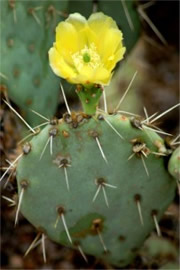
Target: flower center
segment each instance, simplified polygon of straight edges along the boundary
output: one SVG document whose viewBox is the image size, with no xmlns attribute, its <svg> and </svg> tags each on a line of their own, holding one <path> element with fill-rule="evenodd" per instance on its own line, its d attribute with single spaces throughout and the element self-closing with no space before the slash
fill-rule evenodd
<svg viewBox="0 0 180 270">
<path fill-rule="evenodd" d="M 85 44 L 84 48 L 77 52 L 73 54 L 72 53 L 72 58 L 75 66 L 78 71 L 80 72 L 80 71 L 84 66 L 88 66 L 94 69 L 102 65 L 102 62 L 98 53 L 96 47 L 94 43 L 91 43 L 89 47 L 86 45 Z"/>
<path fill-rule="evenodd" d="M 83 57 L 83 61 L 86 63 L 90 62 L 91 58 L 89 54 L 87 53 L 88 52 L 84 53 Z"/>
</svg>

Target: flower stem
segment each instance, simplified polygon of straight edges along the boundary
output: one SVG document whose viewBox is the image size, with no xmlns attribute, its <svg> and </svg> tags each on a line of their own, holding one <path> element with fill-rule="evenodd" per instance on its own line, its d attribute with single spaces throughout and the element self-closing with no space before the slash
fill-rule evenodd
<svg viewBox="0 0 180 270">
<path fill-rule="evenodd" d="M 96 113 L 97 105 L 98 107 L 99 100 L 102 94 L 103 90 L 101 86 L 97 84 L 93 85 L 78 85 L 76 91 L 77 94 L 81 101 L 83 109 L 85 114 L 92 115 Z"/>
</svg>

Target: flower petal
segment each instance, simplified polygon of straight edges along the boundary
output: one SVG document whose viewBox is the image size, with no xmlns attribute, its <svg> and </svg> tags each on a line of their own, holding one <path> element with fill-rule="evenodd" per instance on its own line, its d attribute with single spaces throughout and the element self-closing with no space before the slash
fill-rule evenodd
<svg viewBox="0 0 180 270">
<path fill-rule="evenodd" d="M 96 69 L 94 73 L 94 83 L 97 83 L 105 85 L 109 84 L 109 80 L 110 81 L 112 75 L 108 70 L 103 67 L 100 67 Z"/>
<path fill-rule="evenodd" d="M 119 29 L 116 23 L 111 17 L 107 16 L 101 12 L 99 12 L 91 15 L 88 20 L 88 24 L 91 29 L 98 35 L 102 35 L 103 33 L 111 28 Z"/>
<path fill-rule="evenodd" d="M 74 83 L 77 83 L 81 82 L 81 84 L 95 83 L 104 84 L 102 85 L 106 85 L 108 84 L 110 80 L 112 75 L 109 71 L 102 67 L 100 67 L 94 70 L 92 67 L 84 66 L 81 73 L 78 74 L 76 78 Z"/>
<path fill-rule="evenodd" d="M 112 70 L 117 62 L 122 59 L 124 54 L 126 50 L 122 43 L 122 34 L 120 35 L 118 30 L 114 29 L 112 30 L 107 32 L 105 39 L 104 37 L 103 45 L 102 43 L 99 47 L 99 51 L 101 52 L 101 56 L 102 60 L 104 63 L 105 67 L 109 69 L 110 70 Z"/>
<path fill-rule="evenodd" d="M 96 35 L 96 45 L 99 53 L 104 64 L 106 68 L 110 69 L 114 68 L 116 61 L 117 63 L 120 59 L 120 57 L 117 61 L 117 57 L 115 55 L 116 51 L 123 47 L 122 42 L 123 37 L 122 34 L 114 20 L 110 17 L 105 15 L 101 12 L 93 14 L 92 14 L 88 20 L 88 24 L 90 28 Z M 124 48 L 121 52 L 124 52 L 125 52 Z M 121 58 L 123 58 L 123 53 L 122 53 L 122 57 Z"/>
<path fill-rule="evenodd" d="M 74 14 L 69 14 L 71 15 L 67 18 L 66 22 L 67 22 L 73 25 L 77 32 L 81 30 L 85 27 L 86 27 L 87 23 L 87 21 L 85 17 L 78 13 L 72 13 Z"/>
<path fill-rule="evenodd" d="M 74 52 L 75 52 L 79 49 L 78 38 L 78 34 L 76 30 L 72 24 L 65 22 L 60 22 L 56 28 L 56 45 L 57 49 L 61 51 L 62 50 L 66 50 L 73 53 Z"/>
<path fill-rule="evenodd" d="M 76 73 L 71 66 L 66 63 L 63 58 L 54 47 L 50 49 L 49 52 L 50 65 L 56 75 L 68 80 L 69 80 L 69 78 L 77 76 L 76 75 Z"/>
<path fill-rule="evenodd" d="M 106 34 L 103 39 L 102 42 L 99 43 L 99 47 L 98 47 L 100 54 L 102 57 L 103 61 L 105 61 L 111 56 L 120 48 L 122 47 L 122 34 L 119 30 L 115 29 L 111 29 L 111 30 L 106 31 Z"/>
<path fill-rule="evenodd" d="M 56 41 L 55 46 L 59 54 L 64 58 L 65 58 L 67 62 L 71 65 L 73 65 L 72 57 L 73 56 L 71 55 L 80 50 L 84 47 L 86 43 L 86 39 L 85 35 L 79 35 L 79 34 L 73 24 L 72 24 L 68 22 L 62 22 L 60 23 L 59 23 L 56 29 Z"/>
</svg>

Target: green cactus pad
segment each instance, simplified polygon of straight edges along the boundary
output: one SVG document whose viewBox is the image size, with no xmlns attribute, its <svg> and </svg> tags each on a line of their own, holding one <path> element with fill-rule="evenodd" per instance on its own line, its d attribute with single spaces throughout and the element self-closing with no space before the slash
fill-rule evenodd
<svg viewBox="0 0 180 270">
<path fill-rule="evenodd" d="M 168 169 L 170 173 L 176 180 L 180 182 L 180 147 L 178 147 L 173 153 L 169 161 L 168 168 Z"/>
<path fill-rule="evenodd" d="M 35 227 L 56 242 L 74 248 L 81 247 L 84 253 L 94 255 L 118 266 L 126 266 L 135 255 L 135 251 L 140 247 L 146 238 L 154 228 L 154 216 L 159 220 L 174 197 L 176 183 L 166 170 L 164 164 L 164 157 L 155 153 L 165 149 L 163 141 L 155 132 L 148 130 L 144 131 L 135 127 L 135 122 L 122 115 L 97 115 L 91 118 L 82 113 L 70 115 L 66 114 L 62 119 L 47 126 L 37 135 L 33 138 L 29 145 L 24 148 L 24 154 L 17 166 L 18 195 L 23 194 L 21 212 Z M 141 205 L 143 219 L 141 221 L 137 205 Z M 149 173 L 149 178 L 144 167 L 142 158 L 145 162 Z M 67 232 L 64 225 L 65 220 L 69 232 Z"/>
<path fill-rule="evenodd" d="M 49 65 L 48 56 L 48 51 L 54 40 L 54 30 L 58 22 L 65 19 L 58 14 L 66 9 L 67 1 L 55 2 L 49 1 L 20 1 L 1 1 L 1 17 L 2 21 L 1 30 L 1 47 L 0 51 L 1 59 L 1 83 L 6 85 L 9 98 L 19 106 L 23 112 L 23 115 L 30 124 L 34 125 L 39 124 L 40 118 L 29 110 L 32 109 L 48 117 L 52 117 L 55 113 L 58 102 L 59 88 L 59 78 L 54 75 Z"/>
</svg>

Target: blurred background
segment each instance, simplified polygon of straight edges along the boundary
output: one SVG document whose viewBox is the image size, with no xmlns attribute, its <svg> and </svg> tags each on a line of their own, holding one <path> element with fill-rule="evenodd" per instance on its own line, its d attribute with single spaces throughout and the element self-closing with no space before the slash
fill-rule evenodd
<svg viewBox="0 0 180 270">
<path fill-rule="evenodd" d="M 29 108 L 36 110 L 40 99 L 42 100 L 41 113 L 49 117 L 53 115 L 60 117 L 66 110 L 59 88 L 59 79 L 53 74 L 48 65 L 47 52 L 54 39 L 54 28 L 59 20 L 64 20 L 70 12 L 80 12 L 87 17 L 94 11 L 102 11 L 106 14 L 112 16 L 124 33 L 124 42 L 127 47 L 127 53 L 124 59 L 116 69 L 111 84 L 105 88 L 109 113 L 113 111 L 126 90 L 135 73 L 137 74 L 126 97 L 118 110 L 144 115 L 144 107 L 150 116 L 156 112 L 162 112 L 178 103 L 179 95 L 179 1 L 83 1 L 25 1 L 7 0 L 1 2 L 1 10 L 2 26 L 1 37 L 2 45 L 0 50 L 1 56 L 1 67 L 0 80 L 1 98 L 10 99 L 12 105 L 33 125 L 39 124 L 41 120 L 30 112 Z M 91 256 L 88 256 L 88 265 L 78 252 L 46 240 L 47 264 L 44 264 L 40 245 L 31 251 L 28 256 L 24 258 L 24 254 L 36 235 L 35 229 L 20 215 L 19 225 L 14 228 L 15 207 L 10 207 L 8 201 L 2 198 L 1 203 L 1 269 L 117 269 L 112 266 L 107 265 Z M 178 236 L 179 212 L 178 208 L 179 200 L 179 192 L 177 188 L 177 193 L 173 203 L 171 204 L 160 223 L 163 238 L 158 238 L 154 231 L 149 237 L 142 248 L 137 252 L 137 256 L 133 263 L 125 269 L 178 269 L 179 240 Z M 14 160 L 20 151 L 20 145 L 16 146 L 26 132 L 15 115 L 2 103 L 0 111 L 1 128 L 0 135 L 1 166 L 7 166 L 6 159 Z M 179 132 L 179 112 L 177 108 L 159 120 L 158 126 L 166 132 L 171 133 L 176 136 Z M 17 187 L 14 171 L 9 179 L 9 174 L 2 182 L 2 195 L 16 200 Z M 78 110 L 80 106 L 72 86 L 62 82 L 66 90 L 69 104 L 72 110 Z M 47 100 L 49 100 L 49 88 L 54 97 L 48 105 L 47 112 Z M 28 40 L 28 54 L 24 48 Z M 102 109 L 104 105 L 102 99 L 100 106 Z M 32 74 L 33 80 L 27 81 Z M 7 178 L 9 182 L 4 189 Z M 43 8 L 47 12 L 43 14 Z M 27 88 L 27 94 L 23 94 Z M 33 61 L 37 62 L 34 67 Z M 23 14 L 26 9 L 26 16 Z M 44 45 L 42 50 L 42 40 Z"/>
</svg>

